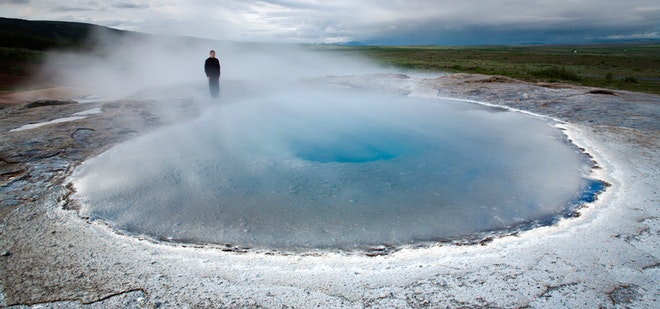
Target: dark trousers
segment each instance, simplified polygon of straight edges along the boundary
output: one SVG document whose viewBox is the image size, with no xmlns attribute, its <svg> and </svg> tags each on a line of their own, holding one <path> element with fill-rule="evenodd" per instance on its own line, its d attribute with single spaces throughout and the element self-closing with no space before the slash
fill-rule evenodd
<svg viewBox="0 0 660 309">
<path fill-rule="evenodd" d="M 219 96 L 219 78 L 215 78 L 211 77 L 210 79 L 209 77 L 209 86 L 211 97 L 216 98 Z"/>
</svg>

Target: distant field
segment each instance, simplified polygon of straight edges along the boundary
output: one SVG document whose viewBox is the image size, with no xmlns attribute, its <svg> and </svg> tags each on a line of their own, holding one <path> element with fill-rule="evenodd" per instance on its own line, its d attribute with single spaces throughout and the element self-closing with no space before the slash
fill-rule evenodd
<svg viewBox="0 0 660 309">
<path fill-rule="evenodd" d="M 387 66 L 410 69 L 430 71 L 477 73 L 493 75 L 502 75 L 528 81 L 564 82 L 581 85 L 660 94 L 660 44 L 629 44 L 574 46 L 508 46 L 462 47 L 419 46 L 413 47 L 333 46 L 324 47 L 320 49 L 366 57 Z"/>
<path fill-rule="evenodd" d="M 43 57 L 43 52 L 19 48 L 14 48 L 0 47 L 0 91 L 16 90 L 17 87 L 25 87 L 24 83 L 30 80 Z"/>
</svg>

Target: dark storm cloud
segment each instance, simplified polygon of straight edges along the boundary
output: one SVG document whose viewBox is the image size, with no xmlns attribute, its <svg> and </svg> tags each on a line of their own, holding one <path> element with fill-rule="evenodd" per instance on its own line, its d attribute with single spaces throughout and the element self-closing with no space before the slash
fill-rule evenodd
<svg viewBox="0 0 660 309">
<path fill-rule="evenodd" d="M 484 45 L 507 44 L 574 43 L 629 39 L 660 39 L 660 32 L 650 29 L 640 32 L 638 28 L 633 27 L 619 28 L 593 27 L 554 27 L 530 29 L 519 27 L 498 27 L 476 26 L 465 27 L 458 29 L 447 29 L 432 26 L 425 27 L 402 29 L 377 36 L 356 39 L 366 44 L 389 45 L 431 45 L 435 44 L 442 45 Z"/>
<path fill-rule="evenodd" d="M 75 6 L 57 6 L 52 9 L 53 12 L 60 12 L 64 13 L 69 12 L 88 12 L 95 11 L 95 9 L 89 7 Z"/>
</svg>

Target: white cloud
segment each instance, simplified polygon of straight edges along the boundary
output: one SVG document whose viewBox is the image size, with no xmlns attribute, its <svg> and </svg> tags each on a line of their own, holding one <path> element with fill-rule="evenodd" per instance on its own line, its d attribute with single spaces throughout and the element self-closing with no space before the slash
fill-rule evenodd
<svg viewBox="0 0 660 309">
<path fill-rule="evenodd" d="M 638 33 L 622 35 L 610 35 L 605 37 L 606 39 L 619 40 L 641 39 L 660 39 L 660 33 L 658 32 L 650 32 L 648 33 Z"/>
<path fill-rule="evenodd" d="M 586 31 L 596 31 L 590 37 L 613 35 L 632 35 L 636 33 L 650 33 L 660 31 L 657 21 L 660 17 L 660 6 L 653 0 L 616 1 L 612 0 L 556 0 L 552 1 L 492 0 L 457 1 L 453 0 L 367 0 L 359 1 L 339 0 L 330 2 L 317 0 L 266 0 L 256 1 L 234 0 L 215 1 L 207 0 L 178 1 L 172 0 L 155 0 L 145 1 L 123 0 L 92 1 L 88 0 L 44 0 L 37 3 L 30 1 L 12 1 L 0 5 L 11 17 L 30 19 L 46 19 L 90 22 L 124 29 L 156 33 L 197 36 L 218 39 L 250 41 L 321 42 L 343 40 L 368 40 L 375 37 L 383 38 L 394 35 L 404 36 L 422 32 L 437 31 L 438 37 L 463 29 L 479 28 L 494 31 L 501 29 L 514 32 L 541 29 L 547 32 L 559 29 L 572 29 L 579 33 Z"/>
</svg>

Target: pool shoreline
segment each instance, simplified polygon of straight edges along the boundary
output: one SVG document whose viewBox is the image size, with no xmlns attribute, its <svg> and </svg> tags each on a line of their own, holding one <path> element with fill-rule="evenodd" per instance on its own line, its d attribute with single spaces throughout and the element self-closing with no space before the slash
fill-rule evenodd
<svg viewBox="0 0 660 309">
<path fill-rule="evenodd" d="M 267 253 L 229 252 L 203 246 L 167 245 L 112 232 L 104 223 L 82 220 L 67 202 L 69 191 L 66 178 L 77 164 L 115 144 L 165 125 L 194 118 L 198 111 L 187 112 L 184 119 L 173 119 L 167 110 L 183 111 L 191 108 L 190 102 L 173 101 L 165 105 L 112 102 L 95 103 L 104 111 L 81 120 L 12 133 L 7 132 L 26 123 L 3 123 L 3 142 L 14 143 L 34 139 L 41 133 L 68 137 L 75 142 L 59 144 L 61 137 L 43 140 L 45 146 L 30 153 L 3 149 L 4 170 L 12 176 L 3 185 L 24 191 L 0 210 L 0 283 L 0 306 L 49 304 L 66 307 L 104 306 L 124 308 L 145 307 L 240 307 L 253 306 L 276 307 L 414 307 L 418 306 L 545 307 L 658 307 L 660 275 L 658 201 L 658 128 L 652 125 L 660 113 L 660 96 L 614 91 L 615 96 L 592 93 L 590 88 L 571 86 L 556 88 L 478 75 L 456 74 L 433 79 L 410 79 L 398 75 L 335 77 L 325 79 L 377 91 L 382 84 L 399 93 L 480 101 L 559 119 L 571 140 L 590 154 L 600 167 L 591 171 L 595 177 L 612 184 L 595 202 L 580 210 L 581 216 L 564 220 L 555 225 L 533 229 L 473 246 L 440 245 L 423 248 L 407 248 L 385 255 L 345 255 L 338 251 L 304 255 L 272 255 Z M 88 103 L 84 107 L 66 106 L 72 112 L 90 109 Z M 50 149 L 49 145 L 70 148 Z M 94 143 L 99 138 L 107 139 L 102 143 Z M 76 152 L 71 147 L 85 148 Z M 46 187 L 30 187 L 30 183 Z"/>
<path fill-rule="evenodd" d="M 206 110 L 199 120 L 138 137 L 84 162 L 69 180 L 75 188 L 73 199 L 81 201 L 81 215 L 106 222 L 120 233 L 170 243 L 279 254 L 307 254 L 339 250 L 349 253 L 376 254 L 376 248 L 386 247 L 392 252 L 408 247 L 420 248 L 442 244 L 479 244 L 497 236 L 514 234 L 535 227 L 554 224 L 560 219 L 578 214 L 575 209 L 587 201 L 581 195 L 591 194 L 585 175 L 594 163 L 555 126 L 556 121 L 454 100 L 385 96 L 357 91 L 310 92 L 304 84 L 291 86 L 307 90 L 304 97 L 261 94 L 251 101 L 227 98 L 232 104 Z M 392 156 L 385 159 L 371 160 L 381 149 Z M 292 130 L 292 126 L 306 131 Z"/>
</svg>

